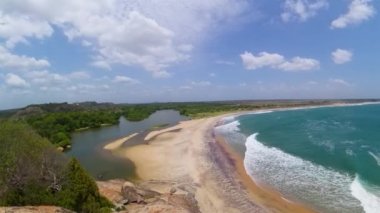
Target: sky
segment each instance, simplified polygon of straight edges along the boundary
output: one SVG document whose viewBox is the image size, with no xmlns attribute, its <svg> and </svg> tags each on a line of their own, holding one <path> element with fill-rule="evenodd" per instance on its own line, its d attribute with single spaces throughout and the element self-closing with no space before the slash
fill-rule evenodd
<svg viewBox="0 0 380 213">
<path fill-rule="evenodd" d="M 379 15 L 380 1 L 369 0 L 180 0 L 6 0 L 0 0 L 0 109 L 15 108 L 37 103 L 95 101 L 101 102 L 132 103 L 253 99 L 300 99 L 379 98 L 380 84 L 380 24 Z"/>
</svg>

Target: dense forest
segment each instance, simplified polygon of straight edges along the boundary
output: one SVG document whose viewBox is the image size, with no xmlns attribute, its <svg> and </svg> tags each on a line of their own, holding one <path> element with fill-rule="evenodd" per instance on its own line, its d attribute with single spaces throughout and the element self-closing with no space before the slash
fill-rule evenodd
<svg viewBox="0 0 380 213">
<path fill-rule="evenodd" d="M 50 142 L 39 135 L 25 123 L 18 121 L 0 121 L 0 206 L 46 205 L 54 205 L 59 206 L 79 212 L 109 212 L 112 205 L 109 201 L 100 196 L 96 184 L 75 159 L 69 159 L 61 153 L 57 152 L 55 147 Z"/>
</svg>

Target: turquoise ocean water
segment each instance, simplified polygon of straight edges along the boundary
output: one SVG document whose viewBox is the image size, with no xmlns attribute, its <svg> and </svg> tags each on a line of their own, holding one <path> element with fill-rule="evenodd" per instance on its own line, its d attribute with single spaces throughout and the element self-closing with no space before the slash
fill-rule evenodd
<svg viewBox="0 0 380 213">
<path fill-rule="evenodd" d="M 320 212 L 380 212 L 380 104 L 362 104 L 364 105 L 311 108 L 291 110 L 270 111 L 225 118 L 224 125 L 215 128 L 225 136 L 227 140 L 244 153 L 244 163 L 248 174 L 258 183 L 267 185 L 281 192 L 285 199 L 293 200 L 307 204 Z"/>
</svg>

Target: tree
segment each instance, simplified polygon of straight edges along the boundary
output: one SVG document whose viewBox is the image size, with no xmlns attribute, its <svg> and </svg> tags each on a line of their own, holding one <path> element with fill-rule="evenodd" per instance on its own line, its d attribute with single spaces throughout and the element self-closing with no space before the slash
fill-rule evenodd
<svg viewBox="0 0 380 213">
<path fill-rule="evenodd" d="M 73 159 L 69 161 L 66 156 L 56 151 L 55 147 L 51 145 L 49 141 L 41 137 L 26 124 L 22 122 L 10 121 L 0 121 L 0 206 L 41 205 L 57 205 L 80 212 L 103 212 L 108 210 L 111 205 L 106 199 L 100 196 L 97 186 L 88 174 L 84 170 L 77 161 Z"/>
<path fill-rule="evenodd" d="M 59 192 L 59 204 L 68 208 L 73 209 L 79 212 L 97 212 L 103 207 L 109 207 L 113 205 L 106 200 L 106 199 L 100 196 L 97 186 L 90 176 L 85 172 L 76 159 L 71 159 L 66 168 L 65 175 L 66 182 L 63 186 L 63 190 Z"/>
</svg>

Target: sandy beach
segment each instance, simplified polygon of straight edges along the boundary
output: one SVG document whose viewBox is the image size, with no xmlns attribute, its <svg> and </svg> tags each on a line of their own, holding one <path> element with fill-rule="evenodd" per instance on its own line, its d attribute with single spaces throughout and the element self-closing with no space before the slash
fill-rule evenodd
<svg viewBox="0 0 380 213">
<path fill-rule="evenodd" d="M 125 137 L 120 138 L 111 142 L 111 143 L 106 144 L 103 148 L 106 150 L 114 150 L 120 147 L 123 143 L 132 138 L 136 136 L 137 134 L 138 136 L 138 133 L 134 133 Z"/>
<path fill-rule="evenodd" d="M 213 129 L 217 122 L 227 115 L 215 117 L 185 121 L 173 127 L 151 132 L 145 137 L 146 143 L 140 145 L 124 148 L 118 148 L 118 155 L 128 158 L 136 164 L 136 172 L 141 181 L 148 181 L 169 182 L 174 184 L 178 188 L 182 188 L 194 192 L 194 196 L 198 203 L 199 208 L 201 212 L 314 212 L 305 206 L 288 201 L 282 197 L 280 193 L 263 186 L 258 186 L 247 174 L 244 168 L 243 159 L 220 137 L 216 138 Z M 109 149 L 116 149 L 132 135 L 114 142 L 106 146 Z M 158 186 L 154 189 L 164 193 L 168 188 Z"/>
</svg>

